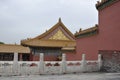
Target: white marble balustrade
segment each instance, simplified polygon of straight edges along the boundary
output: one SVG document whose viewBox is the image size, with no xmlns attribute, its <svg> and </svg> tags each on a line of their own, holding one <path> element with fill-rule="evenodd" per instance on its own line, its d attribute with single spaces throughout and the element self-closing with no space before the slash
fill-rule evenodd
<svg viewBox="0 0 120 80">
<path fill-rule="evenodd" d="M 101 55 L 98 55 L 98 60 L 90 60 L 92 61 L 85 60 L 85 54 L 83 54 L 82 59 L 81 61 L 66 61 L 66 56 L 67 55 L 63 54 L 62 59 L 62 61 L 44 61 L 44 56 L 42 52 L 40 55 L 40 60 L 38 61 L 18 61 L 18 55 L 17 53 L 13 53 L 15 54 L 14 57 L 14 61 L 0 61 L 0 75 L 33 75 L 38 74 L 36 75 L 41 74 L 59 74 L 72 73 L 87 72 L 99 71 L 102 64 L 101 61 L 102 63 L 101 59 Z"/>
</svg>

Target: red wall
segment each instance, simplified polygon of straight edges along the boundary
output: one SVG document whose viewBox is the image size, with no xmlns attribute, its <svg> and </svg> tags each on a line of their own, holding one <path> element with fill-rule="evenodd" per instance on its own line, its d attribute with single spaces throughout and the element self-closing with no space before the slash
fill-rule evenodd
<svg viewBox="0 0 120 80">
<path fill-rule="evenodd" d="M 120 50 L 120 1 L 106 8 L 101 11 L 99 11 L 99 27 L 100 31 L 99 38 L 104 38 L 100 40 L 101 44 L 101 49 L 114 50 Z"/>
<path fill-rule="evenodd" d="M 86 59 L 89 60 L 96 60 L 97 58 L 97 57 L 99 50 L 120 50 L 120 1 L 100 11 L 99 12 L 99 34 L 98 34 L 94 36 L 82 38 L 80 38 L 76 40 L 77 44 L 76 49 L 76 55 L 71 55 L 73 54 L 67 55 L 67 60 L 80 60 L 81 58 L 81 56 L 84 52 L 86 55 Z M 71 57 L 72 56 L 74 57 Z"/>
<path fill-rule="evenodd" d="M 73 54 L 67 55 L 67 60 L 81 60 L 83 52 L 85 55 L 86 53 L 86 59 L 90 60 L 93 59 L 97 59 L 98 47 L 99 46 L 97 38 L 98 38 L 98 35 L 96 35 L 94 36 L 82 38 L 76 40 L 77 45 L 76 48 L 76 53 L 74 56 Z"/>
</svg>

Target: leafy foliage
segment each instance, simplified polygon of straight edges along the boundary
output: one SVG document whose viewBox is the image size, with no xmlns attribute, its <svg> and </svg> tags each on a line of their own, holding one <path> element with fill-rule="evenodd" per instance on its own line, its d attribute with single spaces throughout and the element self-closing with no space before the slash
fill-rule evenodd
<svg viewBox="0 0 120 80">
<path fill-rule="evenodd" d="M 0 42 L 0 44 L 4 44 L 4 42 Z"/>
</svg>

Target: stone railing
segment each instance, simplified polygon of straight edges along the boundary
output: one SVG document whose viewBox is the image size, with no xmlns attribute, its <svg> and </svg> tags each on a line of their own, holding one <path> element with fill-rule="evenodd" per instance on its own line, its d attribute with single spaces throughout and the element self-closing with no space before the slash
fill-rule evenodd
<svg viewBox="0 0 120 80">
<path fill-rule="evenodd" d="M 62 56 L 62 61 L 44 61 L 44 56 L 41 52 L 40 56 L 40 60 L 38 61 L 18 61 L 18 53 L 14 53 L 14 61 L 0 61 L 0 75 L 32 75 L 47 74 L 61 74 L 72 73 L 87 72 L 99 71 L 101 66 L 101 55 L 98 56 L 98 60 L 93 61 L 89 61 L 85 60 L 85 54 L 82 55 L 82 60 L 80 61 L 66 61 L 66 56 L 64 53 Z"/>
</svg>

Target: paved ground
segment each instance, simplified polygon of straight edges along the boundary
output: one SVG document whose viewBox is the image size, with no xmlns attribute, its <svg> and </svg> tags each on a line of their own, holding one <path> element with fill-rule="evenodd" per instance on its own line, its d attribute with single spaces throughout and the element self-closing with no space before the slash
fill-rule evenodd
<svg viewBox="0 0 120 80">
<path fill-rule="evenodd" d="M 77 74 L 72 74 L 58 75 L 37 75 L 23 76 L 2 76 L 1 75 L 0 80 L 120 80 L 120 73 L 81 73 Z"/>
</svg>

